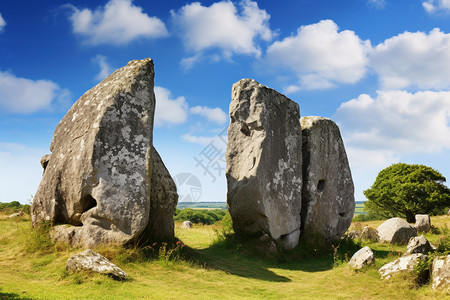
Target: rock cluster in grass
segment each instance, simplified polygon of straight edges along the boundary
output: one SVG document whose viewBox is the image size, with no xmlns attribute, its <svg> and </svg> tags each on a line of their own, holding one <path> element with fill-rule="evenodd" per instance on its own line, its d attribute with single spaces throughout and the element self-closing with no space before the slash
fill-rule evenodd
<svg viewBox="0 0 450 300">
<path fill-rule="evenodd" d="M 230 124 L 228 130 L 228 141 L 226 154 L 227 200 L 235 231 L 237 235 L 266 240 L 270 249 L 275 244 L 284 249 L 291 249 L 298 245 L 301 235 L 311 241 L 317 239 L 329 241 L 339 238 L 348 228 L 352 220 L 355 203 L 353 183 L 344 146 L 337 125 L 329 119 L 318 117 L 304 117 L 300 123 L 300 112 L 298 104 L 274 90 L 264 86 L 251 79 L 243 79 L 233 85 L 230 107 Z"/>
<path fill-rule="evenodd" d="M 154 69 L 152 59 L 133 60 L 87 92 L 76 102 L 60 122 L 56 128 L 50 148 L 52 153 L 42 158 L 41 163 L 44 169 L 43 177 L 33 200 L 31 211 L 33 226 L 46 221 L 56 224 L 67 224 L 54 227 L 52 234 L 54 240 L 63 241 L 75 246 L 91 247 L 100 244 L 126 244 L 134 240 L 152 239 L 169 240 L 174 239 L 173 216 L 178 198 L 174 182 L 153 145 L 153 122 L 155 106 L 154 85 Z"/>
</svg>

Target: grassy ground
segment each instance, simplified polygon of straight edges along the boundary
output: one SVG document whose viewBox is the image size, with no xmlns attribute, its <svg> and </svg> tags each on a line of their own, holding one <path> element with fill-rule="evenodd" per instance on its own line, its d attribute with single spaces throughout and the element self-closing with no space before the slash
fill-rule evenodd
<svg viewBox="0 0 450 300">
<path fill-rule="evenodd" d="M 444 299 L 446 295 L 432 291 L 429 286 L 418 287 L 408 278 L 398 278 L 388 282 L 381 281 L 377 270 L 381 265 L 398 257 L 397 251 L 404 251 L 405 246 L 397 246 L 377 244 L 367 244 L 376 251 L 377 265 L 362 271 L 354 271 L 341 261 L 351 256 L 358 247 L 343 243 L 335 254 L 315 255 L 314 248 L 298 250 L 274 260 L 256 257 L 235 244 L 226 242 L 212 244 L 221 228 L 217 225 L 207 226 L 196 226 L 192 229 L 180 229 L 176 223 L 176 234 L 187 246 L 190 259 L 167 261 L 162 257 L 149 260 L 136 258 L 132 249 L 96 249 L 101 253 L 109 257 L 130 275 L 130 281 L 118 282 L 101 275 L 89 273 L 67 274 L 65 270 L 65 262 L 70 255 L 80 251 L 49 243 L 47 239 L 31 229 L 29 217 L 12 220 L 0 215 L 0 299 L 173 299 L 177 298 L 196 299 L 258 299 L 262 298 L 273 299 L 287 298 L 297 299 Z M 450 217 L 433 217 L 432 222 L 435 226 L 442 227 L 450 226 Z M 382 221 L 372 221 L 351 225 L 357 227 L 365 225 L 376 227 Z M 439 235 L 429 233 L 426 237 L 433 241 L 439 240 Z"/>
</svg>

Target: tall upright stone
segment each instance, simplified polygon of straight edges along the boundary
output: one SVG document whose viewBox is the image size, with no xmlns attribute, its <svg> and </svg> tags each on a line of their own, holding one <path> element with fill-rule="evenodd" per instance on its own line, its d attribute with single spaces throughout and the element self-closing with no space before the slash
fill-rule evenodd
<svg viewBox="0 0 450 300">
<path fill-rule="evenodd" d="M 301 130 L 299 121 L 300 113 L 298 104 L 272 89 L 266 87 L 251 79 L 243 79 L 232 86 L 232 100 L 230 104 L 230 117 L 231 121 L 228 130 L 228 142 L 226 154 L 226 174 L 228 186 L 227 200 L 235 232 L 240 235 L 249 235 L 260 236 L 269 235 L 272 240 L 280 243 L 283 248 L 287 249 L 295 247 L 298 243 L 300 231 L 300 223 L 302 172 Z"/>
<path fill-rule="evenodd" d="M 355 205 L 354 194 L 354 187 L 350 169 L 345 149 L 338 126 L 330 119 L 312 116 L 313 117 L 302 117 L 301 121 L 303 144 L 303 180 L 302 203 L 302 230 L 304 239 L 324 239 L 328 241 L 338 239 L 349 228 L 354 212 Z"/>
<path fill-rule="evenodd" d="M 152 143 L 153 121 L 155 105 L 154 86 L 154 68 L 152 59 L 144 59 L 130 62 L 83 95 L 73 106 L 57 126 L 50 148 L 52 155 L 45 159 L 45 171 L 32 205 L 32 221 L 34 225 L 47 221 L 72 225 L 54 227 L 53 237 L 58 240 L 63 240 L 77 246 L 91 246 L 101 243 L 113 243 L 124 244 L 139 236 L 148 225 L 151 212 L 152 169 L 156 158 Z"/>
</svg>

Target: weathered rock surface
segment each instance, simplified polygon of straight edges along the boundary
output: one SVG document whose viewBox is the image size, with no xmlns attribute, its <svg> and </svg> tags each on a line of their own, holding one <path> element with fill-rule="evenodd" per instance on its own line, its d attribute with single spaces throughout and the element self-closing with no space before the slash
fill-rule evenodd
<svg viewBox="0 0 450 300">
<path fill-rule="evenodd" d="M 349 262 L 349 265 L 353 268 L 357 269 L 361 269 L 367 265 L 371 264 L 375 262 L 374 253 L 367 245 L 356 252 L 352 257 Z"/>
<path fill-rule="evenodd" d="M 267 234 L 274 240 L 280 243 L 284 249 L 295 247 L 298 243 L 300 224 L 302 173 L 302 167 L 301 130 L 299 120 L 300 116 L 299 105 L 272 89 L 266 87 L 251 79 L 243 79 L 233 85 L 230 107 L 230 117 L 231 121 L 228 130 L 228 141 L 226 155 L 226 173 L 228 186 L 227 200 L 235 232 L 240 235 L 261 235 Z"/>
<path fill-rule="evenodd" d="M 103 256 L 95 252 L 90 249 L 88 249 L 83 252 L 78 254 L 72 255 L 68 260 L 66 264 L 66 270 L 69 272 L 75 272 L 83 270 L 87 270 L 107 275 L 117 280 L 125 280 L 128 276 L 128 274 L 118 267 Z"/>
<path fill-rule="evenodd" d="M 354 186 L 346 153 L 338 126 L 329 119 L 318 117 L 302 117 L 301 121 L 303 144 L 303 181 L 302 204 L 302 229 L 304 238 L 320 236 L 329 241 L 340 238 L 350 226 L 353 217 L 355 205 L 354 194 Z"/>
<path fill-rule="evenodd" d="M 421 261 L 427 261 L 427 255 L 418 253 L 405 256 L 401 257 L 392 262 L 385 265 L 378 270 L 381 275 L 381 279 L 390 279 L 394 275 L 400 272 L 412 272 L 415 265 L 416 265 Z"/>
<path fill-rule="evenodd" d="M 150 212 L 147 225 L 140 239 L 144 241 L 166 241 L 168 242 L 174 240 L 174 223 L 173 218 L 176 208 L 178 200 L 178 195 L 176 186 L 174 181 L 164 164 L 159 154 L 153 146 L 152 149 L 152 165 L 151 169 L 152 173 L 151 181 L 150 202 Z"/>
<path fill-rule="evenodd" d="M 446 256 L 439 256 L 434 258 L 432 266 L 431 277 L 431 285 L 433 289 L 438 290 L 443 290 L 446 292 L 450 292 L 450 254 Z"/>
<path fill-rule="evenodd" d="M 180 224 L 180 228 L 185 228 L 189 229 L 193 228 L 193 225 L 191 221 L 183 221 L 181 225 Z"/>
<path fill-rule="evenodd" d="M 412 237 L 409 241 L 407 246 L 407 250 L 404 255 L 407 255 L 415 253 L 420 253 L 427 254 L 428 252 L 433 250 L 433 247 L 427 239 L 422 235 L 417 237 Z"/>
<path fill-rule="evenodd" d="M 419 214 L 414 216 L 416 221 L 415 226 L 416 227 L 418 232 L 425 232 L 425 233 L 431 230 L 431 225 L 430 216 L 427 214 Z"/>
<path fill-rule="evenodd" d="M 360 238 L 365 240 L 369 240 L 375 242 L 376 242 L 380 239 L 379 238 L 377 230 L 371 227 L 367 226 L 365 226 L 362 231 L 360 235 Z"/>
<path fill-rule="evenodd" d="M 61 240 L 76 246 L 90 247 L 102 243 L 110 243 L 125 244 L 137 238 L 147 230 L 159 230 L 157 236 L 173 236 L 173 223 L 162 221 L 161 208 L 167 207 L 166 215 L 172 214 L 177 200 L 174 184 L 152 144 L 155 100 L 153 89 L 154 83 L 153 60 L 145 59 L 130 62 L 83 95 L 72 107 L 56 128 L 50 148 L 52 154 L 43 158 L 42 163 L 45 171 L 32 205 L 32 218 L 33 226 L 45 221 L 74 226 L 61 225 L 54 228 L 52 236 L 55 240 Z"/>
<path fill-rule="evenodd" d="M 405 244 L 409 241 L 411 237 L 417 236 L 417 229 L 404 220 L 400 218 L 391 218 L 382 223 L 377 229 L 378 235 L 381 242 L 385 242 L 395 244 Z"/>
</svg>

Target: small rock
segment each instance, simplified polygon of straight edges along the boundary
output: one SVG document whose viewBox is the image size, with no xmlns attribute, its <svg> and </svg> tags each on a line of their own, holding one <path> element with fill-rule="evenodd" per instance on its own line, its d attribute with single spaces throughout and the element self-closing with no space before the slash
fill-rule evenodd
<svg viewBox="0 0 450 300">
<path fill-rule="evenodd" d="M 10 215 L 9 214 L 8 218 L 13 218 L 21 216 L 23 216 L 24 213 L 21 211 L 18 212 Z"/>
<path fill-rule="evenodd" d="M 66 270 L 69 272 L 76 272 L 82 270 L 88 270 L 99 273 L 107 275 L 117 280 L 125 280 L 128 276 L 128 274 L 107 259 L 103 256 L 95 252 L 90 249 L 88 249 L 83 252 L 78 254 L 72 255 L 68 260 L 66 264 Z"/>
<path fill-rule="evenodd" d="M 422 235 L 418 237 L 412 237 L 409 242 L 407 246 L 407 250 L 404 255 L 408 255 L 416 253 L 421 253 L 426 254 L 434 248 L 426 238 Z"/>
<path fill-rule="evenodd" d="M 434 290 L 443 290 L 446 292 L 450 292 L 450 254 L 446 256 L 439 256 L 434 258 L 432 266 L 432 270 L 431 285 Z"/>
<path fill-rule="evenodd" d="M 360 236 L 360 232 L 356 230 L 351 230 L 353 231 L 348 231 L 344 236 L 345 238 L 352 239 L 358 238 Z"/>
<path fill-rule="evenodd" d="M 416 265 L 421 261 L 426 261 L 428 256 L 424 254 L 419 253 L 415 253 L 410 255 L 401 257 L 392 262 L 385 265 L 378 270 L 381 275 L 381 279 L 385 279 L 389 280 L 394 274 L 401 272 L 412 272 L 415 265 Z"/>
<path fill-rule="evenodd" d="M 365 226 L 362 231 L 360 235 L 360 238 L 365 240 L 369 240 L 375 242 L 376 242 L 380 239 L 379 238 L 377 230 L 371 227 L 367 226 Z"/>
<path fill-rule="evenodd" d="M 189 229 L 193 228 L 193 223 L 190 221 L 184 221 L 180 226 L 180 228 L 187 228 Z"/>
<path fill-rule="evenodd" d="M 255 248 L 258 249 L 264 253 L 268 254 L 269 255 L 276 255 L 278 252 L 277 246 L 276 245 L 272 238 L 267 234 L 264 234 L 263 236 L 258 239 L 260 240 L 255 241 Z"/>
<path fill-rule="evenodd" d="M 392 218 L 384 222 L 377 228 L 377 232 L 379 237 L 380 242 L 385 242 L 393 244 L 405 244 L 409 241 L 411 237 L 417 236 L 417 229 L 404 220 L 396 217 L 397 218 Z"/>
<path fill-rule="evenodd" d="M 357 269 L 361 269 L 367 265 L 371 264 L 375 262 L 374 253 L 367 245 L 356 252 L 352 257 L 349 262 L 349 265 L 353 268 Z"/>
<path fill-rule="evenodd" d="M 419 214 L 414 216 L 416 221 L 415 226 L 416 227 L 418 232 L 427 232 L 431 230 L 431 225 L 430 216 L 427 214 Z"/>
</svg>

